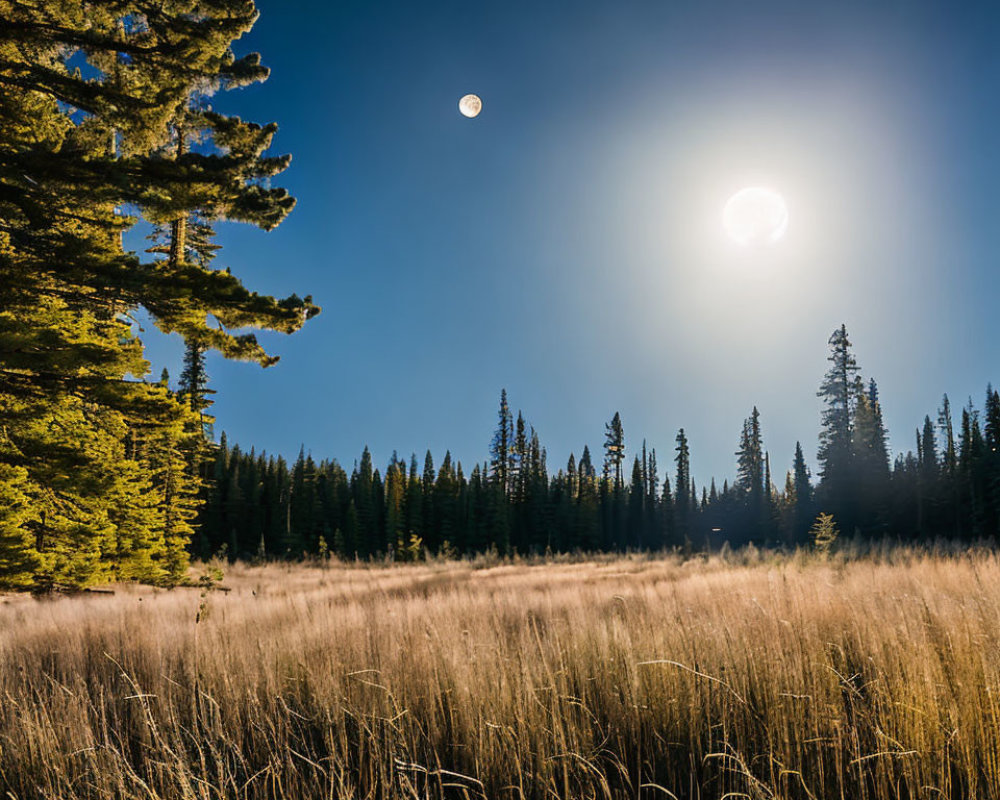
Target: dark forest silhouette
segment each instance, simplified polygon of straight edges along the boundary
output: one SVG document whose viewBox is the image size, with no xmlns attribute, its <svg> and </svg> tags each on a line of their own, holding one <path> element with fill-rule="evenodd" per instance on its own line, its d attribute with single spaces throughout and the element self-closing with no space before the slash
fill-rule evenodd
<svg viewBox="0 0 1000 800">
<path fill-rule="evenodd" d="M 915 541 L 941 537 L 972 540 L 997 535 L 1000 514 L 1000 395 L 989 386 L 982 412 L 970 404 L 961 410 L 957 431 L 947 395 L 934 423 L 928 416 L 916 433 L 916 449 L 890 460 L 877 384 L 862 380 L 844 325 L 830 336 L 830 366 L 818 393 L 824 402 L 819 439 L 817 482 L 814 486 L 799 443 L 787 473 L 776 483 L 762 437 L 759 410 L 753 407 L 738 436 L 736 481 L 697 487 L 690 478 L 690 444 L 681 428 L 668 466 L 642 441 L 628 460 L 623 422 L 617 412 L 607 425 L 603 453 L 595 459 L 587 447 L 552 474 L 537 433 L 519 412 L 515 418 L 503 391 L 488 459 L 467 470 L 447 453 L 437 467 L 430 452 L 403 460 L 394 453 L 384 473 L 375 467 L 367 447 L 350 474 L 334 460 L 315 461 L 303 448 L 294 464 L 228 444 L 224 435 L 212 461 L 195 551 L 205 557 L 222 551 L 236 557 L 296 556 L 331 552 L 346 558 L 391 555 L 398 559 L 414 559 L 426 552 L 468 554 L 494 550 L 499 554 L 543 552 L 649 550 L 747 544 L 796 545 L 808 543 L 810 526 L 820 512 L 831 513 L 841 533 Z"/>
</svg>

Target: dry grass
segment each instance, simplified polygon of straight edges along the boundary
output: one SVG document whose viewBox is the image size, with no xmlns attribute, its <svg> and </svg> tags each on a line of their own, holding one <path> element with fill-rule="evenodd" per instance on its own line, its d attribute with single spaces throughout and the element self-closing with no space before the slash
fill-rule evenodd
<svg viewBox="0 0 1000 800">
<path fill-rule="evenodd" d="M 120 589 L 116 595 L 38 601 L 13 597 L 0 604 L 0 786 L 14 798 L 388 798 L 403 797 L 896 798 L 997 798 L 1000 790 L 1000 558 L 988 552 L 949 555 L 894 552 L 826 562 L 753 554 L 684 562 L 676 558 L 487 567 L 451 563 L 406 567 L 236 567 L 225 578 L 232 591 L 208 596 L 198 624 L 199 591 Z"/>
</svg>

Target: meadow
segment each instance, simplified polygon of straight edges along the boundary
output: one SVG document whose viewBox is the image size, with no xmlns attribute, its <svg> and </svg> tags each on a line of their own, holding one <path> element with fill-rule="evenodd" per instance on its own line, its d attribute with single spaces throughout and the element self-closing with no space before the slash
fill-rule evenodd
<svg viewBox="0 0 1000 800">
<path fill-rule="evenodd" d="M 1000 798 L 1000 558 L 990 550 L 934 552 L 888 548 L 818 557 L 804 552 L 779 555 L 748 551 L 706 557 L 640 556 L 541 562 L 431 562 L 418 565 L 286 564 L 226 567 L 225 591 L 117 586 L 114 593 L 40 599 L 10 595 L 0 599 L 0 782 L 3 798 L 185 798 L 737 798 Z"/>
</svg>

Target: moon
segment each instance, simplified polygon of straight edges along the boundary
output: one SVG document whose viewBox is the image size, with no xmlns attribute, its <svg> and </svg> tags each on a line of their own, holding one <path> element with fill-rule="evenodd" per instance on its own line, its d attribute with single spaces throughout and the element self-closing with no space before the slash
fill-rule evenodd
<svg viewBox="0 0 1000 800">
<path fill-rule="evenodd" d="M 734 194 L 726 203 L 723 210 L 723 226 L 726 233 L 734 242 L 746 247 L 758 247 L 772 245 L 779 241 L 786 233 L 789 220 L 788 208 L 783 197 L 776 191 L 767 187 L 754 186 L 744 188 Z"/>
<path fill-rule="evenodd" d="M 467 118 L 473 118 L 479 115 L 482 109 L 482 102 L 480 97 L 475 94 L 470 93 L 463 96 L 459 101 L 458 105 L 460 113 Z"/>
</svg>

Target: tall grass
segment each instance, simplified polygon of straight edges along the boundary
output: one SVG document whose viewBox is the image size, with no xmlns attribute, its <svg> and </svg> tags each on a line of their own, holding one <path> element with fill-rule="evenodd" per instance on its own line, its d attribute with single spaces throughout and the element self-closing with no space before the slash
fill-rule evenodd
<svg viewBox="0 0 1000 800">
<path fill-rule="evenodd" d="M 948 554 L 898 550 L 830 560 L 745 553 L 707 559 L 623 558 L 591 562 L 481 566 L 447 562 L 408 567 L 294 566 L 233 567 L 225 579 L 232 592 L 200 596 L 196 590 L 152 591 L 120 586 L 115 595 L 38 600 L 8 596 L 0 607 L 0 786 L 14 798 L 539 798 L 1000 798 L 1000 558 L 988 551 Z"/>
</svg>

